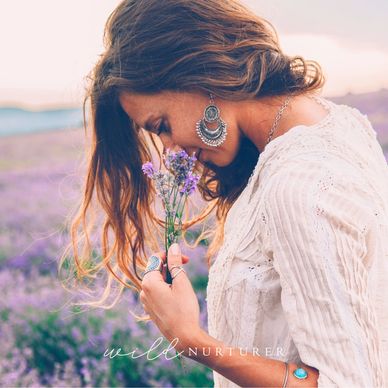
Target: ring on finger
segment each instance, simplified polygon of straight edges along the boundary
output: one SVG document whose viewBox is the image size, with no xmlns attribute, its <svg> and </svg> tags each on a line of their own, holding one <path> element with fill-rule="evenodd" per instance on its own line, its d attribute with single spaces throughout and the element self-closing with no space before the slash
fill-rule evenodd
<svg viewBox="0 0 388 388">
<path fill-rule="evenodd" d="M 183 266 L 181 265 L 172 265 L 170 269 L 170 273 L 172 270 L 172 269 L 177 268 L 183 269 Z"/>
<path fill-rule="evenodd" d="M 181 272 L 187 272 L 182 268 L 181 268 L 176 272 L 175 273 L 175 274 L 171 276 L 172 278 L 173 279 L 178 276 Z"/>
<path fill-rule="evenodd" d="M 174 274 L 176 275 L 170 277 L 172 277 L 173 280 L 174 278 L 174 277 L 178 275 L 178 273 L 182 271 L 185 272 L 186 272 L 182 265 L 180 265 L 174 264 L 176 265 L 172 265 L 170 269 L 170 273 L 173 269 L 178 268 L 179 268 L 179 271 Z M 172 273 L 170 274 L 172 275 Z"/>
<path fill-rule="evenodd" d="M 155 255 L 151 255 L 148 260 L 147 266 L 143 274 L 143 279 L 146 273 L 153 271 L 157 271 L 162 272 L 162 269 L 163 263 L 162 259 Z"/>
</svg>

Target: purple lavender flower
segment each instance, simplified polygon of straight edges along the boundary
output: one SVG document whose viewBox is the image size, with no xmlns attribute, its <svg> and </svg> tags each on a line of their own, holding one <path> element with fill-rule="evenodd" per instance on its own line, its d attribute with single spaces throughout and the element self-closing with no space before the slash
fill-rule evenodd
<svg viewBox="0 0 388 388">
<path fill-rule="evenodd" d="M 153 176 L 155 172 L 153 165 L 151 162 L 147 162 L 142 165 L 142 169 L 143 173 L 147 175 L 149 178 L 153 178 Z"/>
<path fill-rule="evenodd" d="M 154 171 L 152 178 L 155 182 L 155 186 L 157 195 L 162 198 L 164 205 L 165 203 L 166 207 L 170 200 L 169 198 L 170 196 L 174 178 L 173 177 L 169 172 L 165 173 L 161 171 Z"/>
<path fill-rule="evenodd" d="M 170 198 L 175 188 L 176 190 L 183 185 L 183 188 L 179 191 L 182 196 L 183 194 L 190 195 L 195 190 L 199 177 L 196 177 L 192 172 L 196 159 L 195 155 L 190 156 L 183 150 L 177 152 L 173 152 L 168 147 L 166 154 L 163 156 L 165 165 L 168 171 L 164 172 L 155 170 L 151 162 L 144 163 L 142 167 L 143 172 L 150 178 L 154 179 L 155 181 L 157 195 L 162 198 L 168 212 L 171 214 Z"/>
<path fill-rule="evenodd" d="M 166 167 L 174 176 L 176 185 L 179 186 L 185 181 L 188 175 L 192 169 L 196 160 L 197 160 L 194 154 L 190 156 L 183 150 L 177 152 L 173 152 L 168 149 L 166 154 L 164 158 Z"/>
<path fill-rule="evenodd" d="M 200 177 L 197 175 L 190 172 L 185 181 L 184 184 L 183 188 L 180 190 L 180 194 L 182 195 L 186 195 L 188 196 L 192 194 L 196 188 Z"/>
</svg>

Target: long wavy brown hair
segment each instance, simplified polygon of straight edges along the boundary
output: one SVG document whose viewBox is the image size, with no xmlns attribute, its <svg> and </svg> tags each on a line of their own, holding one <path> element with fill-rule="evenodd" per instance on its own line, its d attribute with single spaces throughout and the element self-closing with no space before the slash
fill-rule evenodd
<svg viewBox="0 0 388 388">
<path fill-rule="evenodd" d="M 87 168 L 82 199 L 70 225 L 71 241 L 60 260 L 59 269 L 70 275 L 65 281 L 74 280 L 78 283 L 98 278 L 98 274 L 107 274 L 107 280 L 103 292 L 95 301 L 84 301 L 79 304 L 108 308 L 114 305 L 125 288 L 141 291 L 141 278 L 138 270 L 145 270 L 148 254 L 162 250 L 159 237 L 164 229 L 164 219 L 159 217 L 155 204 L 155 191 L 150 181 L 142 172 L 142 164 L 156 156 L 162 166 L 160 141 L 157 136 L 138 127 L 122 108 L 118 98 L 122 91 L 149 94 L 155 94 L 164 91 L 197 91 L 230 100 L 260 99 L 264 97 L 306 93 L 323 88 L 325 78 L 318 63 L 299 56 L 288 56 L 281 50 L 277 33 L 272 24 L 235 0 L 123 0 L 107 19 L 104 36 L 105 50 L 89 76 L 90 84 L 83 103 L 85 134 L 91 126 L 91 133 L 87 157 Z M 217 226 L 201 232 L 194 245 L 206 237 L 211 241 L 206 255 L 207 265 L 222 243 L 225 218 L 230 207 L 245 187 L 259 156 L 256 146 L 247 138 L 243 138 L 237 157 L 229 166 L 202 165 L 198 162 L 195 170 L 202 175 L 197 189 L 207 206 L 191 218 L 184 220 L 183 231 L 213 216 Z M 112 302 L 107 302 L 114 288 L 118 290 Z M 90 120 L 86 119 L 86 108 L 90 106 Z M 100 236 L 96 240 L 92 242 L 92 236 Z M 98 244 L 102 252 L 96 253 Z M 139 319 L 149 319 L 133 314 Z"/>
</svg>

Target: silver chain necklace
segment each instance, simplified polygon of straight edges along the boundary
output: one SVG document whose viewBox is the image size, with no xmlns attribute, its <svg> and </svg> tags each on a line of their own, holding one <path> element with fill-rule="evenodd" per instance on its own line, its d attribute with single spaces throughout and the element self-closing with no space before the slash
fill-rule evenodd
<svg viewBox="0 0 388 388">
<path fill-rule="evenodd" d="M 269 133 L 269 136 L 266 143 L 267 144 L 271 141 L 273 134 L 278 125 L 280 119 L 284 111 L 288 105 L 291 98 L 291 95 L 289 95 L 279 110 L 276 116 L 273 124 L 271 129 Z"/>
<path fill-rule="evenodd" d="M 281 117 L 284 111 L 288 105 L 290 101 L 292 96 L 290 94 L 286 99 L 277 113 L 273 124 L 269 133 L 269 136 L 267 140 L 266 145 L 270 142 L 275 131 L 277 127 Z M 255 168 L 252 173 L 250 177 L 249 176 L 248 184 L 248 186 L 256 170 L 256 168 Z"/>
</svg>

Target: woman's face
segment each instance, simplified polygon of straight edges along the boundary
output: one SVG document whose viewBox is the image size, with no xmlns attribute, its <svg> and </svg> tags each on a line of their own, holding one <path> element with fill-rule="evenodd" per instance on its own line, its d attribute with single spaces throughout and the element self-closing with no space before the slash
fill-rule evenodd
<svg viewBox="0 0 388 388">
<path fill-rule="evenodd" d="M 196 124 L 198 120 L 202 119 L 205 108 L 210 102 L 210 98 L 198 93 L 182 93 L 165 91 L 157 94 L 149 95 L 124 92 L 120 95 L 120 104 L 129 117 L 142 128 L 159 135 L 165 149 L 169 148 L 175 150 L 184 149 L 189 155 L 196 154 L 201 163 L 222 167 L 230 164 L 237 155 L 241 135 L 237 128 L 237 124 L 235 112 L 236 108 L 231 102 L 215 98 L 214 103 L 220 108 L 220 117 L 227 123 L 227 135 L 224 143 L 217 147 L 207 146 L 196 133 Z M 218 123 L 210 123 L 207 127 L 215 128 Z"/>
</svg>

